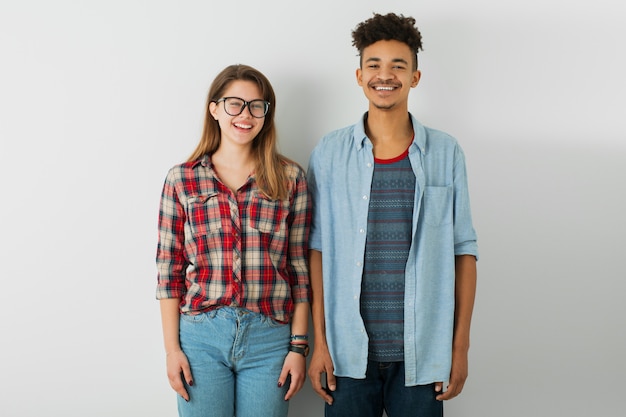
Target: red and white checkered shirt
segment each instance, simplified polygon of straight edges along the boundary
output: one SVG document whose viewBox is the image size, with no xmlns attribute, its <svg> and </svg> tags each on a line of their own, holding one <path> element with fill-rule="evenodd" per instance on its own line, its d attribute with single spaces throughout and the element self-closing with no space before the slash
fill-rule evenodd
<svg viewBox="0 0 626 417">
<path fill-rule="evenodd" d="M 208 156 L 196 161 L 177 165 L 168 172 L 162 192 L 159 216 L 159 236 L 156 260 L 158 270 L 157 299 L 181 298 L 180 311 L 185 314 L 194 314 L 223 306 L 239 306 L 263 314 L 280 322 L 289 322 L 295 303 L 309 301 L 310 289 L 307 264 L 308 238 L 311 215 L 311 207 L 305 175 L 300 167 L 292 163 L 285 164 L 288 181 L 289 198 L 283 201 L 269 200 L 259 192 L 254 175 L 235 193 L 219 181 Z"/>
</svg>

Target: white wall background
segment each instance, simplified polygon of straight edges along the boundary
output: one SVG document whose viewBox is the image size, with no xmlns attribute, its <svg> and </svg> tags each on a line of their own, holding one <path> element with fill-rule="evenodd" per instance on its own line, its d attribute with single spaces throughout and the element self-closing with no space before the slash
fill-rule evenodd
<svg viewBox="0 0 626 417">
<path fill-rule="evenodd" d="M 357 0 L 275 1 L 2 1 L 0 7 L 0 334 L 0 416 L 174 416 L 175 398 L 166 381 L 158 307 L 154 298 L 156 226 L 159 195 L 167 168 L 187 158 L 199 138 L 207 89 L 214 76 L 229 63 L 248 63 L 267 73 L 278 94 L 277 118 L 283 152 L 305 165 L 315 143 L 325 132 L 357 121 L 367 104 L 353 77 L 359 61 L 351 44 L 350 30 L 372 13 L 393 11 L 416 17 L 425 41 L 420 63 L 424 76 L 410 98 L 411 111 L 426 124 L 455 134 L 467 153 L 475 221 L 482 257 L 479 263 L 479 289 L 474 319 L 470 377 L 462 396 L 446 404 L 448 416 L 623 416 L 626 323 L 624 255 L 626 228 L 626 166 L 624 17 L 619 0 L 460 0 L 384 1 Z M 291 405 L 291 416 L 322 416 L 322 403 L 307 385 Z"/>
</svg>

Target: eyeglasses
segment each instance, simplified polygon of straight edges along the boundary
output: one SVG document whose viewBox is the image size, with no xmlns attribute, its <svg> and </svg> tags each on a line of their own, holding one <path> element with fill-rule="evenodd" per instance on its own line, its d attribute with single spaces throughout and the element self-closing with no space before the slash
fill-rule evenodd
<svg viewBox="0 0 626 417">
<path fill-rule="evenodd" d="M 256 118 L 264 118 L 268 111 L 270 104 L 268 101 L 257 99 L 249 101 L 249 102 L 237 97 L 225 97 L 215 101 L 215 103 L 224 102 L 224 109 L 227 114 L 231 116 L 237 116 L 241 114 L 246 106 L 247 106 L 251 115 Z"/>
</svg>

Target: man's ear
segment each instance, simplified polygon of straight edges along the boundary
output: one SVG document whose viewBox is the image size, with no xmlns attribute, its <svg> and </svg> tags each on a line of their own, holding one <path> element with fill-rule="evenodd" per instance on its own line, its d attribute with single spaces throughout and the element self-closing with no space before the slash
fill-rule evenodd
<svg viewBox="0 0 626 417">
<path fill-rule="evenodd" d="M 418 85 L 421 78 L 421 72 L 420 70 L 416 70 L 413 74 L 413 80 L 412 78 L 411 88 L 413 88 L 417 86 Z"/>
<path fill-rule="evenodd" d="M 362 86 L 362 72 L 361 68 L 357 68 L 356 71 L 355 75 L 356 75 L 357 82 L 359 86 Z"/>
</svg>

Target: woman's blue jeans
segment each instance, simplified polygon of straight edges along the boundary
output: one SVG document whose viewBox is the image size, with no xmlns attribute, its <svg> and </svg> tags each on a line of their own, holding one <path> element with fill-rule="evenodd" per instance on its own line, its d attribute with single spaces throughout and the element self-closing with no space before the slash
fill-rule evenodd
<svg viewBox="0 0 626 417">
<path fill-rule="evenodd" d="M 263 315 L 240 308 L 223 307 L 200 315 L 181 315 L 180 324 L 180 336 L 181 346 L 189 361 L 193 380 L 193 386 L 185 386 L 190 396 L 189 403 L 178 395 L 178 409 L 180 417 L 286 417 L 288 412 L 288 402 L 284 400 L 288 384 L 278 388 L 278 380 L 289 347 L 290 325 L 279 323 Z"/>
<path fill-rule="evenodd" d="M 325 417 L 345 417 L 349 416 L 368 417 L 381 417 L 384 409 L 388 417 L 443 417 L 443 405 L 441 401 L 436 400 L 434 384 L 413 386 L 408 387 L 404 386 L 405 374 L 404 362 L 383 362 L 369 361 L 365 379 L 355 379 L 343 377 L 336 378 L 336 390 L 330 394 L 333 396 L 333 405 L 325 404 Z"/>
</svg>

